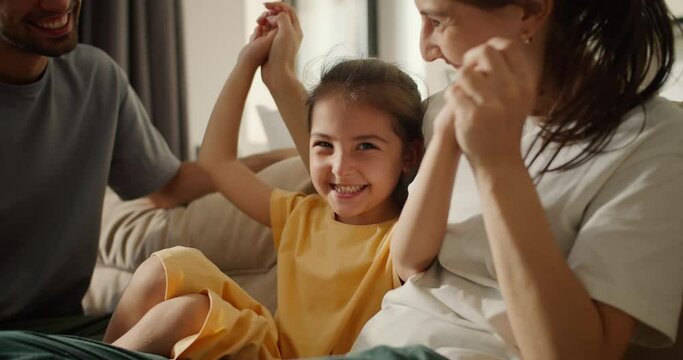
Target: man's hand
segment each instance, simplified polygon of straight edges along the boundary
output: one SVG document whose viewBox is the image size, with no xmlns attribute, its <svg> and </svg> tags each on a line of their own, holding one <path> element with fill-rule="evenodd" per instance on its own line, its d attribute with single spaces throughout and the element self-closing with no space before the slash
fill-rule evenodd
<svg viewBox="0 0 683 360">
<path fill-rule="evenodd" d="M 283 149 L 278 149 L 267 152 L 255 154 L 241 158 L 240 161 L 252 171 L 256 173 L 273 164 L 282 160 L 292 157 L 298 156 L 298 151 L 294 148 L 287 148 Z"/>
<path fill-rule="evenodd" d="M 194 162 L 183 162 L 175 176 L 164 186 L 160 189 L 148 196 L 155 207 L 166 209 L 181 205 L 184 205 L 195 199 L 214 191 L 215 189 L 207 173 Z"/>
</svg>

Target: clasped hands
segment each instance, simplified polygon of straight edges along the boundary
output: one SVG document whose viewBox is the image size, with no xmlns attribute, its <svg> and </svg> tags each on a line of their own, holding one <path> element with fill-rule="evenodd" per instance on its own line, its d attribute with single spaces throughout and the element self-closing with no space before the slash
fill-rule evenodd
<svg viewBox="0 0 683 360">
<path fill-rule="evenodd" d="M 475 172 L 478 167 L 492 167 L 523 164 L 520 146 L 523 126 L 526 119 L 532 112 L 536 103 L 539 71 L 531 66 L 526 52 L 528 48 L 520 41 L 516 42 L 501 38 L 493 38 L 485 43 L 471 49 L 465 53 L 455 81 L 444 90 L 445 105 L 435 119 L 435 131 L 450 132 L 455 136 L 458 150 L 467 157 Z"/>
</svg>

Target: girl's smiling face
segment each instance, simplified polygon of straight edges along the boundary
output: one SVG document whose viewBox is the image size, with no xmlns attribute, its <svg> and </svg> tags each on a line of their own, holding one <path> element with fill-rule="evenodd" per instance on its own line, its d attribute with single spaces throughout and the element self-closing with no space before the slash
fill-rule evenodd
<svg viewBox="0 0 683 360">
<path fill-rule="evenodd" d="M 390 115 L 371 106 L 360 103 L 349 104 L 341 95 L 330 95 L 318 101 L 313 108 L 310 141 L 310 169 L 312 181 L 318 193 L 324 197 L 340 222 L 357 225 L 379 223 L 399 216 L 400 208 L 392 198 L 392 194 L 406 165 L 403 142 L 393 129 L 393 123 Z"/>
</svg>

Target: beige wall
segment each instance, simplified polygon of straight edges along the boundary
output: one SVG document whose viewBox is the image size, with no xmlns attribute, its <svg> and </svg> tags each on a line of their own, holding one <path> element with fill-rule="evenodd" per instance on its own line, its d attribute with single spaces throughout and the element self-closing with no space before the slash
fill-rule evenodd
<svg viewBox="0 0 683 360">
<path fill-rule="evenodd" d="M 188 93 L 189 142 L 191 155 L 195 153 L 195 148 L 200 145 L 211 111 L 225 80 L 234 66 L 239 52 L 248 39 L 255 24 L 255 19 L 264 10 L 260 4 L 264 1 L 252 0 L 183 0 L 185 28 L 185 38 Z M 259 74 L 249 95 L 242 128 L 239 151 L 241 155 L 267 150 L 268 146 L 256 110 L 256 105 L 263 104 L 274 107 L 272 99 L 260 81 Z"/>
<path fill-rule="evenodd" d="M 677 15 L 675 16 L 683 17 L 683 0 L 666 0 L 667 3 L 669 7 L 673 14 Z"/>
<path fill-rule="evenodd" d="M 663 96 L 676 101 L 683 101 L 683 35 L 679 31 L 676 42 L 676 63 L 675 63 L 672 75 L 667 86 L 662 93 Z M 677 0 L 682 2 L 683 0 Z"/>
<path fill-rule="evenodd" d="M 235 63 L 237 51 L 243 42 L 245 35 L 245 7 L 243 1 L 232 0 L 228 1 L 220 0 L 184 0 L 183 4 L 184 16 L 184 40 L 186 52 L 188 111 L 191 154 L 194 154 L 194 150 L 201 142 L 211 110 L 224 80 Z"/>
</svg>

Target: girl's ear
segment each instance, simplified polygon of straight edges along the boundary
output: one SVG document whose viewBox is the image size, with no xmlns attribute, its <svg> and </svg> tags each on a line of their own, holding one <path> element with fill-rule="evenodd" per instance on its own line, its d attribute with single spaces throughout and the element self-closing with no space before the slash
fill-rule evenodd
<svg viewBox="0 0 683 360">
<path fill-rule="evenodd" d="M 424 142 L 421 140 L 414 140 L 409 143 L 404 152 L 403 159 L 403 171 L 410 174 L 415 172 L 419 166 L 421 160 L 424 153 Z"/>
</svg>

